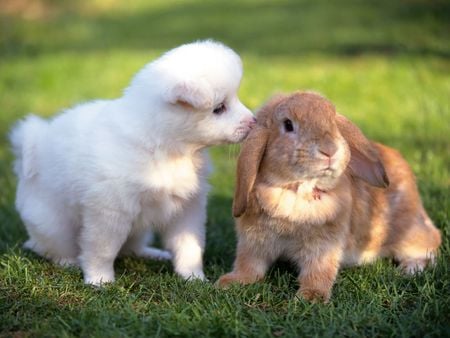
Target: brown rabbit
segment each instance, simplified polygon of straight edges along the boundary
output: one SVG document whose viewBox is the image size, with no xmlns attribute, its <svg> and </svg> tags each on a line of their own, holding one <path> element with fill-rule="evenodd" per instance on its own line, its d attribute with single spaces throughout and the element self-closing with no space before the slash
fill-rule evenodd
<svg viewBox="0 0 450 338">
<path fill-rule="evenodd" d="M 434 258 L 441 241 L 440 232 L 433 224 L 423 208 L 412 171 L 406 162 L 396 150 L 367 140 L 360 130 L 345 117 L 336 113 L 334 106 L 320 95 L 308 92 L 298 92 L 291 95 L 275 97 L 259 111 L 257 126 L 253 129 L 242 147 L 237 166 L 237 183 L 233 207 L 238 237 L 237 255 L 233 271 L 222 276 L 217 283 L 220 287 L 235 282 L 246 284 L 255 282 L 263 278 L 270 265 L 279 257 L 284 257 L 296 263 L 300 269 L 298 294 L 305 299 L 328 301 L 338 270 L 341 266 L 368 263 L 380 257 L 393 257 L 407 274 L 421 271 Z"/>
</svg>

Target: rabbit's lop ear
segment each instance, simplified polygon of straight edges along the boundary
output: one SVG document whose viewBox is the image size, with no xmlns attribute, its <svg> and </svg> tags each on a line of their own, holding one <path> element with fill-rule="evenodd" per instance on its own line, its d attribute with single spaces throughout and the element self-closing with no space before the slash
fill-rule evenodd
<svg viewBox="0 0 450 338">
<path fill-rule="evenodd" d="M 343 115 L 336 113 L 336 121 L 340 132 L 348 144 L 350 149 L 351 155 L 349 166 L 353 176 L 360 178 L 373 186 L 385 188 L 389 186 L 389 181 L 384 167 L 377 151 L 372 143 L 366 138 L 358 127 L 345 117 Z"/>
<path fill-rule="evenodd" d="M 270 130 L 259 126 L 252 130 L 242 145 L 237 165 L 237 179 L 233 204 L 233 217 L 239 217 L 246 211 L 249 195 L 253 187 L 267 143 Z"/>
<path fill-rule="evenodd" d="M 169 103 L 173 104 L 177 104 L 181 105 L 185 107 L 187 106 L 196 109 L 201 110 L 205 110 L 212 109 L 214 97 L 214 94 L 212 89 L 207 82 L 201 79 L 194 81 L 183 81 L 176 84 L 167 91 L 166 95 L 166 99 Z"/>
</svg>

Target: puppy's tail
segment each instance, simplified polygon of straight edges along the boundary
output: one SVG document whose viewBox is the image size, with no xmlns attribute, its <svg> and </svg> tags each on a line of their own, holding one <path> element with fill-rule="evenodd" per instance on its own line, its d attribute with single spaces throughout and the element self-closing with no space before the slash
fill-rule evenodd
<svg viewBox="0 0 450 338">
<path fill-rule="evenodd" d="M 48 122 L 34 115 L 29 115 L 24 119 L 17 122 L 13 127 L 9 135 L 9 138 L 12 146 L 12 150 L 16 158 L 14 165 L 14 171 L 18 178 L 30 179 L 38 173 L 37 158 L 38 146 L 48 127 Z"/>
</svg>

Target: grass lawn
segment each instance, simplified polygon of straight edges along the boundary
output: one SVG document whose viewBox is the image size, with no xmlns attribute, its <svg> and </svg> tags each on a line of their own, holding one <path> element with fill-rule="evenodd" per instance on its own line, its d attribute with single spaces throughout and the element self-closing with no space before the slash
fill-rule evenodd
<svg viewBox="0 0 450 338">
<path fill-rule="evenodd" d="M 215 1 L 22 0 L 2 0 L 0 7 L 0 337 L 53 336 L 213 336 L 297 337 L 302 336 L 411 336 L 450 337 L 450 2 L 442 0 L 318 1 L 275 0 Z M 297 288 L 295 270 L 286 263 L 276 264 L 264 282 L 245 287 L 233 287 L 228 291 L 216 290 L 212 283 L 185 282 L 174 275 L 171 264 L 129 258 L 116 260 L 117 283 L 98 290 L 82 284 L 81 271 L 74 268 L 62 269 L 20 248 L 27 235 L 14 207 L 15 181 L 11 168 L 12 159 L 6 137 L 12 123 L 30 111 L 47 117 L 61 109 L 89 99 L 117 97 L 137 70 L 164 51 L 179 44 L 209 37 L 224 41 L 241 54 L 244 64 L 244 77 L 240 91 L 242 101 L 255 110 L 273 93 L 309 89 L 321 92 L 335 103 L 339 111 L 353 120 L 372 138 L 398 148 L 412 165 L 426 208 L 444 237 L 437 266 L 414 278 L 404 277 L 389 260 L 382 260 L 368 266 L 345 269 L 339 273 L 330 304 L 310 304 L 293 299 Z M 236 242 L 231 214 L 237 146 L 212 148 L 215 171 L 211 178 L 212 190 L 209 197 L 205 272 L 211 282 L 231 269 Z"/>
</svg>

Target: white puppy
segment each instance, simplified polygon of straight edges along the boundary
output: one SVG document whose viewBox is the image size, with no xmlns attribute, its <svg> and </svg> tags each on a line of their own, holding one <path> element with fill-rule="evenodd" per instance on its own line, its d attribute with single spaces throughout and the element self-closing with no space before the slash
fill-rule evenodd
<svg viewBox="0 0 450 338">
<path fill-rule="evenodd" d="M 18 178 L 16 205 L 30 237 L 24 246 L 59 264 L 79 264 L 83 271 L 85 282 L 96 285 L 114 281 L 113 263 L 118 254 L 128 254 L 159 259 L 173 259 L 175 271 L 183 277 L 203 279 L 202 255 L 204 248 L 209 161 L 205 146 L 241 142 L 254 124 L 253 114 L 238 100 L 237 94 L 242 74 L 242 64 L 237 54 L 224 45 L 210 40 L 179 46 L 139 71 L 123 95 L 119 99 L 88 102 L 65 111 L 48 121 L 32 115 L 17 124 L 12 131 L 10 136 L 16 158 L 15 171 Z M 160 232 L 166 251 L 148 247 L 153 231 Z"/>
</svg>

